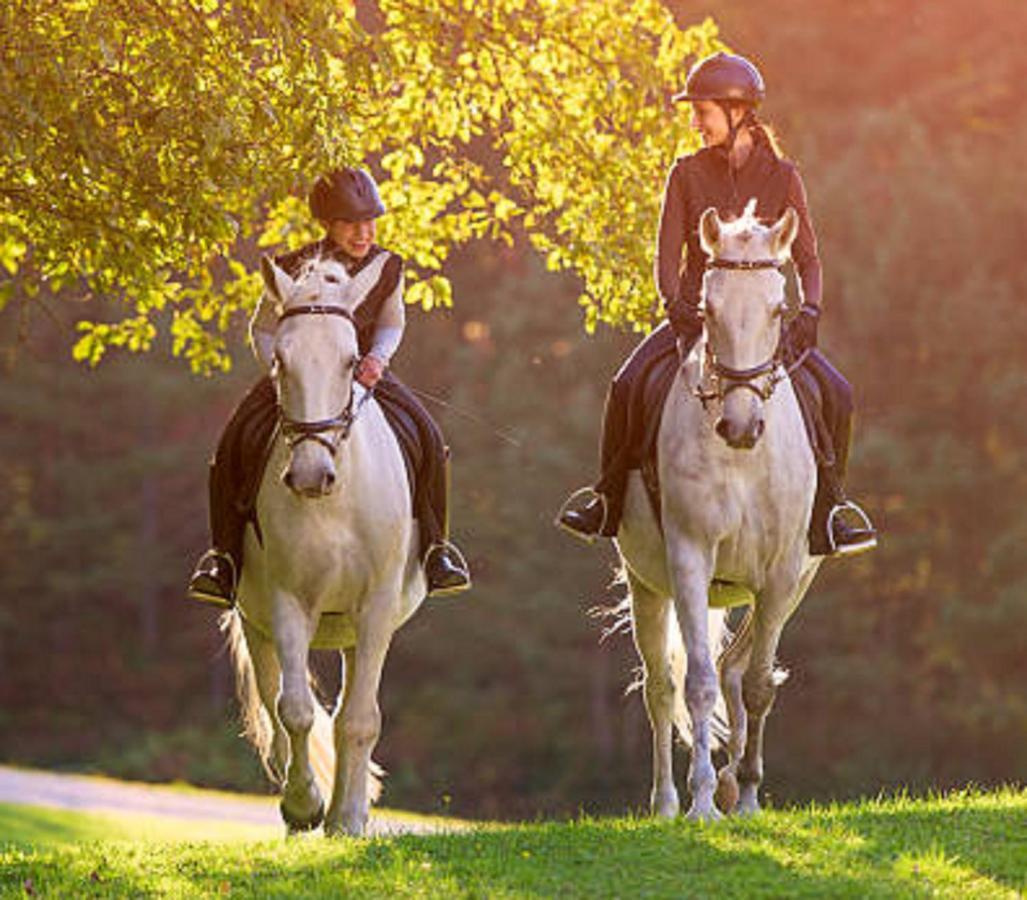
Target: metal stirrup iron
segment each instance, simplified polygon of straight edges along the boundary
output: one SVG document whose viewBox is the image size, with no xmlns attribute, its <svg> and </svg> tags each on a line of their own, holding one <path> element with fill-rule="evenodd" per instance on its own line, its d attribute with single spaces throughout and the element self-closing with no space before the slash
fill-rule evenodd
<svg viewBox="0 0 1027 900">
<path fill-rule="evenodd" d="M 836 544 L 834 536 L 834 525 L 836 518 L 845 511 L 850 511 L 860 519 L 866 530 L 872 534 L 875 532 L 874 526 L 866 512 L 857 504 L 849 499 L 834 506 L 828 515 L 827 524 L 827 539 L 831 555 L 851 555 L 874 548 L 877 543 L 876 536 L 871 540 L 851 545 L 843 545 L 840 549 Z"/>
<path fill-rule="evenodd" d="M 554 525 L 569 534 L 591 545 L 602 535 L 607 523 L 609 508 L 605 495 L 591 487 L 583 487 L 570 495 L 560 507 L 554 520 Z M 564 515 L 575 503 L 579 498 L 586 495 L 598 499 L 602 505 L 603 513 L 600 525 L 596 533 L 592 534 L 577 531 L 565 525 L 562 520 Z"/>
<path fill-rule="evenodd" d="M 423 557 L 421 563 L 423 569 L 432 554 L 438 550 L 448 550 L 453 554 L 463 571 L 467 576 L 466 584 L 448 588 L 429 589 L 428 596 L 439 597 L 462 592 L 471 588 L 472 584 L 469 566 L 464 555 L 457 545 L 446 539 L 430 544 Z"/>
</svg>

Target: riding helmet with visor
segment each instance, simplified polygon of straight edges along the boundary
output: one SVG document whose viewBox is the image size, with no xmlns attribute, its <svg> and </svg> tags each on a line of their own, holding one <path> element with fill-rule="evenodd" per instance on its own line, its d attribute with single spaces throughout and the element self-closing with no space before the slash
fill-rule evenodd
<svg viewBox="0 0 1027 900">
<path fill-rule="evenodd" d="M 723 52 L 718 52 L 699 61 L 692 67 L 687 77 L 685 89 L 673 97 L 673 101 L 713 101 L 723 103 L 739 103 L 754 108 L 765 98 L 765 88 L 763 78 L 755 65 L 744 57 Z"/>
<path fill-rule="evenodd" d="M 354 167 L 345 167 L 320 177 L 314 185 L 309 195 L 309 204 L 312 215 L 317 219 L 326 222 L 341 220 L 352 222 L 366 221 L 381 216 L 385 211 L 375 180 L 366 170 Z"/>
</svg>

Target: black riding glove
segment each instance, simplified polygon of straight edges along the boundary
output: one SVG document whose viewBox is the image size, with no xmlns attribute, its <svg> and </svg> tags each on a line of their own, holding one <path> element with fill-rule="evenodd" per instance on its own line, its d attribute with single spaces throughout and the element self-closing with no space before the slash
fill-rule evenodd
<svg viewBox="0 0 1027 900">
<path fill-rule="evenodd" d="M 676 337 L 687 343 L 693 343 L 701 333 L 703 325 L 702 317 L 698 307 L 685 301 L 678 300 L 668 305 L 667 314 Z"/>
<path fill-rule="evenodd" d="M 808 303 L 802 305 L 797 316 L 790 324 L 788 333 L 790 349 L 797 356 L 806 351 L 814 349 L 817 345 L 820 310 L 817 306 Z"/>
</svg>

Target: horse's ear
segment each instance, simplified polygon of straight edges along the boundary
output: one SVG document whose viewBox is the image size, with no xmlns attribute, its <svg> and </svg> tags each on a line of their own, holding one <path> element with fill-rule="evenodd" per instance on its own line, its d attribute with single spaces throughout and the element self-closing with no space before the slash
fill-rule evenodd
<svg viewBox="0 0 1027 900">
<path fill-rule="evenodd" d="M 799 224 L 799 217 L 794 207 L 788 207 L 784 214 L 772 228 L 772 235 L 771 244 L 774 255 L 778 257 L 788 256 L 792 244 L 798 234 Z"/>
<path fill-rule="evenodd" d="M 261 272 L 268 294 L 280 305 L 284 305 L 294 285 L 293 280 L 280 268 L 274 262 L 270 256 L 261 256 Z"/>
<path fill-rule="evenodd" d="M 720 246 L 722 229 L 719 217 L 715 208 L 709 207 L 702 213 L 699 224 L 699 231 L 701 244 L 705 252 L 712 257 L 716 256 Z"/>
</svg>

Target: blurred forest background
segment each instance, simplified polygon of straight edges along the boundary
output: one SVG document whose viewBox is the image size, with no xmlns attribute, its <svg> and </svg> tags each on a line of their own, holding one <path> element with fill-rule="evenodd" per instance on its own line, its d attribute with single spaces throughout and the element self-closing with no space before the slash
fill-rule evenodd
<svg viewBox="0 0 1027 900">
<path fill-rule="evenodd" d="M 727 44 L 761 63 L 770 89 L 764 113 L 804 172 L 826 272 L 824 346 L 856 385 L 859 413 L 850 485 L 884 533 L 880 550 L 856 561 L 827 564 L 785 636 L 780 661 L 792 671 L 769 724 L 766 787 L 772 802 L 851 796 L 887 789 L 1022 780 L 1027 772 L 1027 302 L 1027 268 L 1023 263 L 1027 128 L 1027 11 L 1020 0 L 980 0 L 976 3 L 872 0 L 778 0 L 772 3 L 669 3 L 684 25 L 712 14 Z M 413 311 L 397 369 L 405 380 L 453 405 L 434 407 L 454 448 L 454 533 L 472 562 L 476 589 L 461 599 L 429 601 L 397 637 L 381 691 L 385 725 L 377 757 L 387 770 L 386 804 L 498 818 L 641 808 L 648 794 L 649 738 L 640 696 L 623 692 L 637 662 L 628 635 L 599 642 L 602 626 L 588 610 L 616 598 L 611 552 L 581 547 L 549 524 L 565 493 L 592 478 L 605 384 L 636 338 L 607 329 L 586 338 L 571 277 L 550 275 L 529 249 L 481 244 L 451 260 L 456 308 L 427 314 Z M 191 565 L 206 543 L 206 464 L 226 415 L 258 372 L 238 337 L 234 372 L 205 380 L 165 354 L 112 357 L 94 371 L 70 361 L 74 311 L 65 308 L 25 329 L 9 309 L 0 319 L 0 761 L 261 790 L 262 774 L 237 732 L 231 676 L 212 612 L 188 604 L 182 593 Z M 639 190 L 660 192 L 666 170 L 637 173 Z"/>
</svg>

